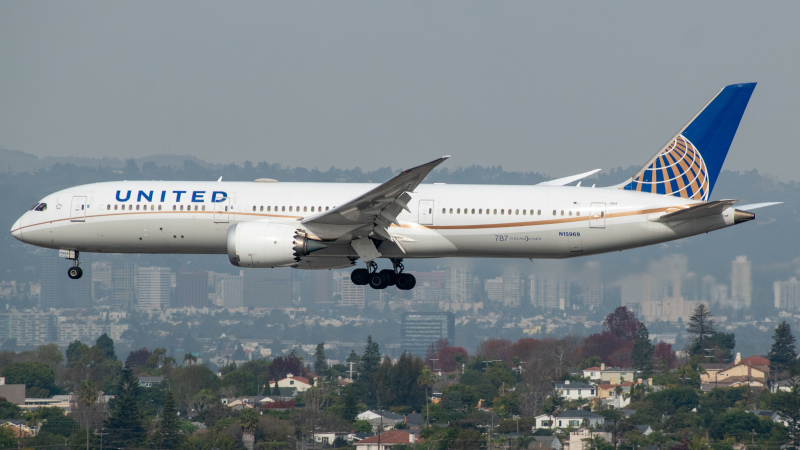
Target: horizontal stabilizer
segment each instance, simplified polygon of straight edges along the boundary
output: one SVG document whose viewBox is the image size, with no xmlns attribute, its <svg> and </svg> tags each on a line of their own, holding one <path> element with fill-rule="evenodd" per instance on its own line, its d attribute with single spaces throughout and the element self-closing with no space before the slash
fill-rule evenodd
<svg viewBox="0 0 800 450">
<path fill-rule="evenodd" d="M 752 204 L 742 205 L 737 208 L 738 209 L 745 211 L 747 211 L 761 208 L 776 205 L 784 203 L 782 202 L 766 202 L 762 203 L 758 203 Z"/>
<path fill-rule="evenodd" d="M 730 200 L 722 200 L 703 203 L 691 206 L 687 208 L 665 214 L 657 218 L 655 221 L 662 222 L 670 222 L 686 220 L 718 215 L 739 201 L 736 199 L 732 199 Z"/>
<path fill-rule="evenodd" d="M 568 184 L 572 182 L 580 180 L 596 173 L 603 169 L 596 169 L 591 171 L 579 174 L 539 183 L 536 185 L 543 186 L 563 186 Z"/>
</svg>

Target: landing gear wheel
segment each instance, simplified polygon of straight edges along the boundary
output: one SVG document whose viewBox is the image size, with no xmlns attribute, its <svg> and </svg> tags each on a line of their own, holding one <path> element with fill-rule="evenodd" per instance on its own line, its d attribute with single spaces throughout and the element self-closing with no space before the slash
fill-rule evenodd
<svg viewBox="0 0 800 450">
<path fill-rule="evenodd" d="M 385 275 L 389 281 L 388 282 L 388 286 L 392 286 L 395 285 L 397 275 L 396 275 L 394 270 L 390 269 L 384 269 L 379 272 L 380 274 Z"/>
<path fill-rule="evenodd" d="M 359 268 L 361 269 L 356 269 L 351 272 L 351 280 L 353 284 L 362 286 L 368 284 L 370 275 L 368 270 L 363 268 Z"/>
<path fill-rule="evenodd" d="M 369 275 L 369 285 L 374 289 L 385 289 L 389 284 L 389 277 L 383 273 L 379 272 L 374 272 Z"/>
<path fill-rule="evenodd" d="M 81 268 L 77 266 L 75 266 L 68 269 L 68 277 L 71 279 L 79 279 L 81 278 L 83 273 Z"/>
<path fill-rule="evenodd" d="M 409 290 L 413 289 L 416 284 L 416 279 L 412 274 L 406 273 L 401 273 L 396 276 L 396 285 L 398 289 L 403 290 Z"/>
</svg>

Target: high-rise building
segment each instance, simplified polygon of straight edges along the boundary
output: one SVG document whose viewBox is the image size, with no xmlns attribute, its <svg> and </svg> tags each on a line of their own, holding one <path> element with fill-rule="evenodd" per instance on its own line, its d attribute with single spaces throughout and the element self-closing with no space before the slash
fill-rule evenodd
<svg viewBox="0 0 800 450">
<path fill-rule="evenodd" d="M 530 286 L 530 301 L 532 306 L 550 310 L 555 309 L 559 309 L 564 310 L 570 307 L 570 283 L 560 279 L 534 275 L 529 278 Z"/>
<path fill-rule="evenodd" d="M 450 312 L 424 313 L 420 312 L 414 313 L 409 312 L 403 314 L 401 324 L 401 342 L 404 350 L 417 355 L 424 356 L 429 346 L 444 338 L 447 339 L 450 345 L 455 345 L 455 321 L 454 314 Z"/>
<path fill-rule="evenodd" d="M 746 309 L 750 307 L 752 298 L 751 269 L 751 265 L 746 256 L 737 256 L 732 263 L 731 276 L 731 301 L 730 306 L 736 309 Z"/>
<path fill-rule="evenodd" d="M 446 276 L 445 281 L 446 301 L 459 304 L 467 303 L 471 303 L 473 291 L 472 274 L 465 264 L 454 263 L 453 265 L 445 269 Z"/>
<path fill-rule="evenodd" d="M 174 308 L 189 307 L 201 308 L 209 306 L 208 285 L 208 272 L 204 270 L 182 270 L 178 272 L 176 279 L 176 286 L 175 301 L 170 305 Z"/>
<path fill-rule="evenodd" d="M 112 301 L 113 307 L 123 310 L 131 310 L 135 304 L 136 289 L 134 283 L 135 268 L 133 260 L 129 255 L 117 254 L 112 256 L 111 267 Z"/>
<path fill-rule="evenodd" d="M 169 267 L 137 267 L 136 274 L 136 292 L 137 304 L 139 309 L 162 309 L 170 306 L 172 291 L 172 274 Z"/>
<path fill-rule="evenodd" d="M 292 273 L 293 269 L 287 268 L 281 268 L 277 269 L 243 269 L 243 306 L 249 308 L 288 308 L 292 306 L 292 296 L 293 284 Z"/>
<path fill-rule="evenodd" d="M 797 311 L 800 307 L 800 283 L 795 276 L 786 281 L 776 281 L 773 286 L 774 290 L 774 305 L 776 309 L 787 311 Z"/>
<path fill-rule="evenodd" d="M 21 346 L 39 346 L 54 342 L 56 340 L 55 315 L 51 312 L 43 312 L 39 311 L 31 312 L 22 312 L 12 311 L 12 312 L 0 314 L 0 343 L 10 339 L 15 339 L 17 344 Z"/>
<path fill-rule="evenodd" d="M 340 295 L 339 306 L 350 307 L 364 308 L 366 300 L 365 286 L 359 286 L 352 283 L 348 272 L 339 271 L 334 273 L 334 277 L 339 295 Z"/>
<path fill-rule="evenodd" d="M 217 295 L 221 302 L 222 306 L 229 308 L 238 308 L 243 307 L 243 275 L 222 275 L 217 277 L 216 288 Z"/>
<path fill-rule="evenodd" d="M 486 279 L 484 283 L 484 289 L 486 293 L 488 300 L 494 302 L 503 302 L 503 277 L 496 277 L 491 279 Z"/>
</svg>

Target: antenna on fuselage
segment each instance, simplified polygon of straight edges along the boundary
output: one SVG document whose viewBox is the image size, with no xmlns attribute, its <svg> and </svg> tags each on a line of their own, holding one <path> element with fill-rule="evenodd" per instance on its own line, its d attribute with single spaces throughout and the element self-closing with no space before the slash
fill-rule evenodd
<svg viewBox="0 0 800 450">
<path fill-rule="evenodd" d="M 218 180 L 217 181 L 217 182 L 221 182 L 223 178 L 221 175 Z"/>
</svg>

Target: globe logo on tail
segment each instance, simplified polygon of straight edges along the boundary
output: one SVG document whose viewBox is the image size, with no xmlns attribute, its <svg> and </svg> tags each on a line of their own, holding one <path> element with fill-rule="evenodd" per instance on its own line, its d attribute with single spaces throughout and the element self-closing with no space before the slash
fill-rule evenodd
<svg viewBox="0 0 800 450">
<path fill-rule="evenodd" d="M 708 200 L 709 182 L 706 164 L 697 148 L 683 135 L 678 135 L 653 158 L 650 163 L 640 170 L 623 189 L 659 194 L 670 195 L 704 201 Z"/>
</svg>

